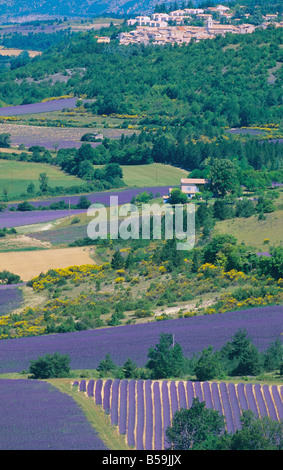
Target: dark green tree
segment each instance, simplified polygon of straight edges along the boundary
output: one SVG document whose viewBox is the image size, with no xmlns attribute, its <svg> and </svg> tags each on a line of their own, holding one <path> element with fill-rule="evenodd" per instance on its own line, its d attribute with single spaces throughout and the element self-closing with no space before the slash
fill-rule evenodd
<svg viewBox="0 0 283 470">
<path fill-rule="evenodd" d="M 205 381 L 217 378 L 222 371 L 222 368 L 220 356 L 218 352 L 214 352 L 213 347 L 209 346 L 209 347 L 204 349 L 201 354 L 197 361 L 194 369 L 197 380 L 201 381 Z"/>
<path fill-rule="evenodd" d="M 146 365 L 147 368 L 150 369 L 152 378 L 157 379 L 182 376 L 184 367 L 184 358 L 181 346 L 177 343 L 173 344 L 174 342 L 174 338 L 172 334 L 165 334 L 161 333 L 159 343 L 153 348 L 149 348 L 148 352 L 148 356 L 149 360 Z"/>
<path fill-rule="evenodd" d="M 224 430 L 224 418 L 216 411 L 205 407 L 205 403 L 194 397 L 192 406 L 188 409 L 182 409 L 176 412 L 173 418 L 172 426 L 166 429 L 167 440 L 171 443 L 171 449 L 176 450 L 199 450 L 208 446 L 213 449 L 218 441 L 220 433 Z"/>
<path fill-rule="evenodd" d="M 67 355 L 63 355 L 57 352 L 53 354 L 47 354 L 44 356 L 30 362 L 29 372 L 32 374 L 29 378 L 34 379 L 60 378 L 68 376 L 70 371 L 70 357 Z"/>
</svg>

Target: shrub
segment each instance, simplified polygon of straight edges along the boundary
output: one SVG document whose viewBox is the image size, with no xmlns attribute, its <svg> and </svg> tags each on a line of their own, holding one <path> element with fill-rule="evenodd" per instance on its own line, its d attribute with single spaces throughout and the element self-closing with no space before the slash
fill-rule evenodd
<svg viewBox="0 0 283 470">
<path fill-rule="evenodd" d="M 68 376 L 70 371 L 69 362 L 70 364 L 70 359 L 68 355 L 62 355 L 57 352 L 54 354 L 48 354 L 35 360 L 30 363 L 29 371 L 32 375 L 28 378 L 35 379 L 60 378 Z"/>
</svg>

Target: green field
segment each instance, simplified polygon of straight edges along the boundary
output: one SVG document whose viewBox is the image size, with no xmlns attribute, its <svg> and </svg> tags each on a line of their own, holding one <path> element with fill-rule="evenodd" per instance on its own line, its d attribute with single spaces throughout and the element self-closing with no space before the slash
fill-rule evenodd
<svg viewBox="0 0 283 470">
<path fill-rule="evenodd" d="M 159 163 L 154 163 L 147 165 L 121 165 L 123 172 L 123 177 L 124 181 L 127 186 L 135 187 L 166 186 L 172 185 L 173 186 L 180 186 L 180 182 L 181 178 L 186 178 L 188 175 L 188 171 L 187 171 L 167 165 Z M 95 168 L 101 168 L 101 166 L 95 166 Z"/>
<path fill-rule="evenodd" d="M 0 198 L 2 198 L 4 191 L 7 192 L 8 199 L 14 199 L 20 197 L 21 194 L 26 192 L 28 186 L 32 181 L 34 184 L 37 192 L 39 189 L 39 183 L 38 178 L 41 173 L 45 173 L 49 179 L 47 184 L 51 187 L 62 186 L 65 188 L 76 185 L 81 185 L 85 183 L 83 180 L 66 174 L 51 165 L 39 163 L 25 162 L 21 162 L 9 160 L 0 160 Z"/>
</svg>

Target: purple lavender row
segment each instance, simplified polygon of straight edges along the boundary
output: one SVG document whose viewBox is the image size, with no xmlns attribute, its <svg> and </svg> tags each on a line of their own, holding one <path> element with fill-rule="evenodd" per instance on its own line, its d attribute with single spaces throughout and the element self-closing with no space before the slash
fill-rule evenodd
<svg viewBox="0 0 283 470">
<path fill-rule="evenodd" d="M 79 390 L 85 392 L 86 390 L 86 380 L 84 379 L 83 378 L 80 382 Z"/>
<path fill-rule="evenodd" d="M 144 383 L 142 380 L 138 380 L 137 383 L 137 420 L 136 441 L 136 449 L 139 450 L 145 450 L 144 448 L 143 437 L 145 421 L 145 417 L 144 415 L 145 411 L 144 406 Z"/>
<path fill-rule="evenodd" d="M 152 396 L 152 392 L 151 387 L 152 383 L 151 380 L 146 380 L 145 383 L 145 399 L 146 403 L 145 418 L 145 450 L 152 450 L 153 430 L 153 415 Z"/>
<path fill-rule="evenodd" d="M 274 420 L 278 420 L 277 415 L 275 408 L 268 385 L 263 385 L 262 390 L 267 407 L 270 418 Z"/>
<path fill-rule="evenodd" d="M 95 381 L 92 379 L 88 381 L 87 386 L 87 394 L 89 397 L 93 397 L 94 395 L 94 389 Z"/>
<path fill-rule="evenodd" d="M 96 382 L 95 391 L 95 403 L 98 405 L 102 405 L 102 391 L 103 381 L 102 379 L 98 379 Z"/>
<path fill-rule="evenodd" d="M 258 384 L 257 383 L 254 387 L 254 392 L 256 401 L 259 409 L 260 417 L 268 416 L 268 414 L 263 397 L 262 393 L 262 389 L 260 385 Z"/>
<path fill-rule="evenodd" d="M 232 411 L 231 408 L 229 397 L 227 389 L 227 384 L 223 382 L 221 383 L 220 384 L 220 392 L 223 405 L 226 424 L 227 430 L 228 433 L 232 433 L 235 432 L 235 428 Z"/>
<path fill-rule="evenodd" d="M 236 429 L 240 429 L 241 427 L 241 420 L 240 422 L 241 416 L 241 412 L 239 404 L 239 401 L 237 397 L 235 384 L 231 383 L 230 382 L 227 386 L 228 391 L 232 408 L 233 415 L 234 417 L 234 421 Z"/>
<path fill-rule="evenodd" d="M 237 392 L 239 404 L 242 411 L 242 412 L 249 409 L 249 405 L 245 394 L 245 385 L 242 383 L 238 384 L 237 385 Z"/>
<path fill-rule="evenodd" d="M 109 412 L 110 408 L 110 397 L 111 389 L 113 381 L 110 379 L 109 379 L 105 382 L 104 386 L 103 397 L 103 407 L 104 411 Z"/>
<path fill-rule="evenodd" d="M 257 418 L 259 417 L 257 406 L 254 395 L 253 391 L 252 384 L 246 384 L 246 393 L 249 406 L 249 407 L 253 413 L 254 413 Z"/>
<path fill-rule="evenodd" d="M 193 383 L 191 381 L 187 381 L 186 387 L 187 395 L 188 407 L 189 409 L 192 405 L 194 396 L 194 392 Z"/>
<path fill-rule="evenodd" d="M 174 415 L 179 408 L 178 401 L 177 390 L 175 381 L 171 381 L 169 385 L 170 395 L 171 408 L 172 412 L 172 416 L 174 416 Z"/>
<path fill-rule="evenodd" d="M 128 388 L 128 416 L 127 437 L 128 445 L 132 447 L 135 447 L 135 436 L 136 414 L 136 381 L 132 379 L 129 383 Z"/>
<path fill-rule="evenodd" d="M 121 381 L 119 397 L 119 433 L 123 435 L 126 435 L 127 427 L 127 413 L 128 393 L 128 381 L 125 379 Z"/>
<path fill-rule="evenodd" d="M 282 399 L 276 386 L 272 386 L 272 393 L 276 407 L 280 421 L 281 420 L 283 419 L 283 406 Z"/>
<path fill-rule="evenodd" d="M 221 414 L 219 415 L 224 415 L 221 401 L 220 396 L 218 385 L 217 383 L 213 382 L 211 385 L 212 398 L 214 406 L 214 410 L 218 411 Z"/>
<path fill-rule="evenodd" d="M 118 422 L 119 418 L 118 413 L 118 405 L 119 391 L 120 381 L 119 379 L 115 379 L 112 385 L 112 390 L 111 409 L 111 424 L 114 425 L 118 426 Z"/>
<path fill-rule="evenodd" d="M 205 403 L 207 408 L 213 409 L 212 395 L 211 394 L 210 385 L 208 382 L 204 382 L 203 385 L 203 394 Z"/>
<path fill-rule="evenodd" d="M 162 450 L 163 445 L 162 438 L 162 419 L 161 400 L 159 382 L 155 382 L 153 386 L 153 394 L 154 412 L 153 410 L 154 416 L 154 450 Z"/>
<path fill-rule="evenodd" d="M 185 390 L 184 382 L 182 381 L 181 380 L 178 384 L 178 391 L 179 399 L 180 409 L 187 409 L 186 393 Z"/>
<path fill-rule="evenodd" d="M 170 427 L 171 423 L 170 412 L 170 406 L 168 388 L 168 382 L 163 380 L 161 388 L 162 392 L 163 413 L 163 423 L 164 443 L 164 448 L 165 450 L 169 448 L 170 448 L 170 443 L 171 442 L 167 441 L 166 435 L 166 431 L 168 427 Z"/>
<path fill-rule="evenodd" d="M 201 384 L 200 382 L 196 382 L 194 383 L 195 397 L 199 399 L 200 402 L 204 401 L 204 400 L 201 388 Z"/>
</svg>

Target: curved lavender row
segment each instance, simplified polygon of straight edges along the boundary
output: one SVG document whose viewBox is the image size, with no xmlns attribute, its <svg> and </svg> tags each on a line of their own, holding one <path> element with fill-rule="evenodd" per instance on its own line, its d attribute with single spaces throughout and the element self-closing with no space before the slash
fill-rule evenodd
<svg viewBox="0 0 283 470">
<path fill-rule="evenodd" d="M 249 409 L 249 405 L 245 394 L 245 385 L 242 383 L 240 383 L 236 385 L 236 390 L 238 398 L 239 405 L 242 412 Z"/>
<path fill-rule="evenodd" d="M 272 386 L 271 389 L 274 400 L 279 418 L 281 421 L 283 418 L 283 406 L 282 399 L 276 386 Z"/>
<path fill-rule="evenodd" d="M 109 379 L 105 382 L 104 386 L 103 403 L 103 409 L 108 412 L 110 409 L 110 398 L 111 388 L 113 381 L 110 379 Z"/>
<path fill-rule="evenodd" d="M 60 218 L 64 218 L 69 216 L 69 212 L 66 210 L 35 211 L 36 211 L 19 212 L 21 211 L 3 212 L 0 213 L 0 228 L 7 228 L 23 226 L 49 222 Z M 70 211 L 70 215 L 78 215 L 85 212 L 85 210 L 73 209 Z"/>
<path fill-rule="evenodd" d="M 96 382 L 95 391 L 95 403 L 98 405 L 102 405 L 102 391 L 103 381 L 102 379 L 98 379 Z"/>
<path fill-rule="evenodd" d="M 268 414 L 263 397 L 262 393 L 262 389 L 260 385 L 258 384 L 257 383 L 254 387 L 254 392 L 256 401 L 259 409 L 260 417 L 263 418 L 264 416 L 268 416 Z"/>
<path fill-rule="evenodd" d="M 203 385 L 203 390 L 204 400 L 207 408 L 213 409 L 213 405 L 212 398 L 211 394 L 210 385 L 208 382 L 204 382 Z"/>
<path fill-rule="evenodd" d="M 235 428 L 232 411 L 231 407 L 228 393 L 227 388 L 227 384 L 223 382 L 221 383 L 220 384 L 220 392 L 224 410 L 225 420 L 228 433 L 232 433 L 235 432 Z"/>
<path fill-rule="evenodd" d="M 119 419 L 119 432 L 124 435 L 126 434 L 127 426 L 127 412 L 128 392 L 128 381 L 125 379 L 121 381 L 119 396 L 119 405 L 118 409 Z"/>
<path fill-rule="evenodd" d="M 187 409 L 187 405 L 185 389 L 184 382 L 182 381 L 181 380 L 178 384 L 178 391 L 179 399 L 180 409 Z"/>
<path fill-rule="evenodd" d="M 233 415 L 234 417 L 234 421 L 236 429 L 240 429 L 241 425 L 241 412 L 239 404 L 239 401 L 237 397 L 235 384 L 231 383 L 230 382 L 227 386 L 228 392 L 230 399 L 232 410 Z"/>
<path fill-rule="evenodd" d="M 168 388 L 168 384 L 167 381 L 162 381 L 161 389 L 163 414 L 163 431 L 164 437 L 163 435 L 164 442 L 163 447 L 164 445 L 164 449 L 170 448 L 170 443 L 171 442 L 167 441 L 166 432 L 167 428 L 171 426 L 170 407 Z"/>
<path fill-rule="evenodd" d="M 169 393 L 170 398 L 172 413 L 172 417 L 179 409 L 178 400 L 176 384 L 175 381 L 171 381 L 169 384 L 169 388 L 170 394 Z"/>
<path fill-rule="evenodd" d="M 192 405 L 194 396 L 194 392 L 193 385 L 191 381 L 187 381 L 186 387 L 187 395 L 188 408 L 190 408 Z"/>
<path fill-rule="evenodd" d="M 218 385 L 217 383 L 213 382 L 211 385 L 211 389 L 213 405 L 214 410 L 218 411 L 221 414 L 219 415 L 224 415 L 221 401 L 220 396 Z"/>
<path fill-rule="evenodd" d="M 112 391 L 111 410 L 111 424 L 114 425 L 118 426 L 119 417 L 118 414 L 118 407 L 119 389 L 120 381 L 119 379 L 115 379 L 112 385 Z"/>
<path fill-rule="evenodd" d="M 145 383 L 145 400 L 146 404 L 145 417 L 145 450 L 152 450 L 153 430 L 153 415 L 152 396 L 152 392 L 151 387 L 152 383 L 151 380 L 146 380 Z"/>
<path fill-rule="evenodd" d="M 204 401 L 200 382 L 196 382 L 194 383 L 195 397 L 199 399 L 199 401 Z"/>
<path fill-rule="evenodd" d="M 153 385 L 153 392 L 154 414 L 154 450 L 162 450 L 163 445 L 162 440 L 162 417 L 161 402 L 160 389 L 159 382 L 155 382 Z"/>
<path fill-rule="evenodd" d="M 145 417 L 144 412 L 145 414 L 144 403 L 144 383 L 142 380 L 138 380 L 137 383 L 137 418 L 136 439 L 136 449 L 139 450 L 145 450 L 144 448 L 143 437 L 145 421 Z"/>
<path fill-rule="evenodd" d="M 86 380 L 84 379 L 83 378 L 80 382 L 79 390 L 85 392 L 86 390 Z"/>
<path fill-rule="evenodd" d="M 128 445 L 134 447 L 135 447 L 136 443 L 135 442 L 135 436 L 136 414 L 136 381 L 132 379 L 129 383 L 128 388 L 128 408 L 127 429 L 127 437 Z"/>
<path fill-rule="evenodd" d="M 249 406 L 249 407 L 253 413 L 254 413 L 257 418 L 259 417 L 258 410 L 254 395 L 253 388 L 251 384 L 246 384 L 245 390 L 246 388 L 246 394 Z"/>
<path fill-rule="evenodd" d="M 262 390 L 267 407 L 270 418 L 274 420 L 278 420 L 277 414 L 275 408 L 268 385 L 263 385 Z"/>
<path fill-rule="evenodd" d="M 87 386 L 87 394 L 89 397 L 93 397 L 94 395 L 94 387 L 95 381 L 92 379 L 88 381 Z"/>
</svg>

